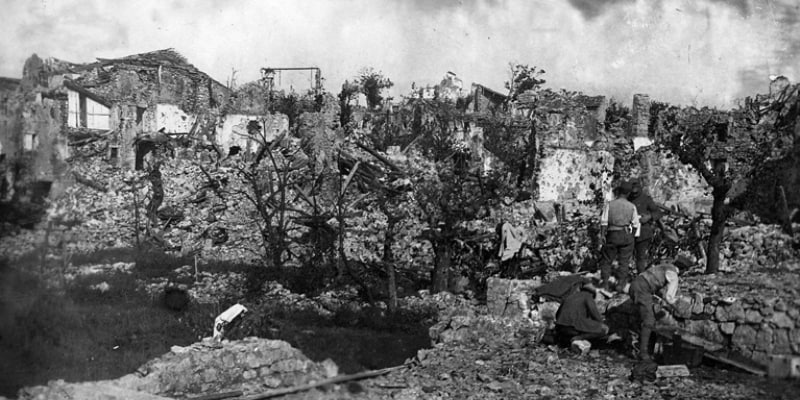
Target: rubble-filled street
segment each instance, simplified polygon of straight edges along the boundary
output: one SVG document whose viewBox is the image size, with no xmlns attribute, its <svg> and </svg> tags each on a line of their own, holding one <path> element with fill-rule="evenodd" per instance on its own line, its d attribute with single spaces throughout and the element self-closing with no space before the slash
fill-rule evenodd
<svg viewBox="0 0 800 400">
<path fill-rule="evenodd" d="M 101 2 L 8 0 L 0 12 L 0 226 L 0 399 L 114 399 L 245 400 L 268 399 L 800 399 L 800 51 L 800 8 L 791 0 L 637 0 L 303 1 L 245 0 L 234 2 Z"/>
</svg>

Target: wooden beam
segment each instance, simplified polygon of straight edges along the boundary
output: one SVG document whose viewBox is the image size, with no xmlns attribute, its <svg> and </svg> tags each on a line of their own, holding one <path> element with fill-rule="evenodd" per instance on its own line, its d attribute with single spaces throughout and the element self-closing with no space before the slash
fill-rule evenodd
<svg viewBox="0 0 800 400">
<path fill-rule="evenodd" d="M 399 370 L 407 366 L 404 365 L 377 370 L 367 371 L 349 375 L 342 375 L 312 383 L 286 388 L 278 389 L 250 396 L 243 397 L 242 400 L 261 400 L 312 389 L 318 387 L 338 383 L 368 378 L 386 374 L 393 371 Z"/>
</svg>

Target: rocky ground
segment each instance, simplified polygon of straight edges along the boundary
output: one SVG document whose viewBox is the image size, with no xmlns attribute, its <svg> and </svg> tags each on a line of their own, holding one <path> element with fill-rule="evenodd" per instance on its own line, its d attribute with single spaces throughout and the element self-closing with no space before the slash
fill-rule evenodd
<svg viewBox="0 0 800 400">
<path fill-rule="evenodd" d="M 490 337 L 436 345 L 432 349 L 421 350 L 401 368 L 382 376 L 330 385 L 279 397 L 289 399 L 524 399 L 531 398 L 554 399 L 796 399 L 800 390 L 799 381 L 775 381 L 707 366 L 692 369 L 690 377 L 660 378 L 651 382 L 633 382 L 629 378 L 633 361 L 611 348 L 592 351 L 582 356 L 567 349 L 532 343 L 522 334 L 515 340 L 494 340 Z M 78 394 L 85 390 L 107 391 L 108 399 L 145 398 L 149 394 L 179 398 L 241 390 L 248 396 L 297 384 L 317 381 L 336 375 L 336 366 L 330 362 L 313 363 L 283 342 L 251 339 L 219 345 L 216 349 L 207 343 L 175 348 L 169 353 L 146 364 L 138 372 L 116 380 L 74 386 L 57 380 L 46 386 L 25 389 L 20 393 L 22 399 L 65 398 L 63 393 Z M 284 375 L 292 377 L 284 381 L 279 378 Z"/>
</svg>

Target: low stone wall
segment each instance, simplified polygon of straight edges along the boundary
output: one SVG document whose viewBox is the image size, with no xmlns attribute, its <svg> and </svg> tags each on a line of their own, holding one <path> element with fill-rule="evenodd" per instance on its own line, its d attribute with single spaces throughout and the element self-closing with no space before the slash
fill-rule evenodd
<svg viewBox="0 0 800 400">
<path fill-rule="evenodd" d="M 280 387 L 289 387 L 327 378 L 337 375 L 337 367 L 332 361 L 314 362 L 284 341 L 251 337 L 238 341 L 226 341 L 219 343 L 208 340 L 185 347 L 174 346 L 170 352 L 143 365 L 135 372 L 115 380 L 86 383 L 65 383 L 61 381 L 51 382 L 47 385 L 21 389 L 18 399 L 61 399 L 76 398 L 70 394 L 98 391 L 106 395 L 96 397 L 105 399 L 152 398 L 147 395 L 174 397 L 195 396 L 203 394 L 240 390 L 246 394 L 253 394 Z"/>
<path fill-rule="evenodd" d="M 723 344 L 762 364 L 767 364 L 770 355 L 783 355 L 800 354 L 800 299 L 785 299 L 778 297 L 747 297 L 728 302 L 706 297 L 698 293 L 692 298 L 681 297 L 678 302 L 678 318 L 685 318 L 680 323 L 683 328 L 710 341 Z"/>
<path fill-rule="evenodd" d="M 721 345 L 763 365 L 767 364 L 771 355 L 800 355 L 800 298 L 789 298 L 758 292 L 744 292 L 744 297 L 708 295 L 699 292 L 686 293 L 679 296 L 676 304 L 677 312 L 659 322 L 674 324 L 698 336 Z M 550 322 L 554 317 L 558 304 L 553 302 L 533 303 L 530 298 L 533 288 L 538 287 L 542 282 L 491 278 L 488 280 L 487 303 L 489 312 L 492 316 L 521 319 L 526 318 Z M 637 325 L 636 311 L 625 295 L 598 304 L 600 311 L 604 313 L 612 326 L 631 328 Z"/>
</svg>

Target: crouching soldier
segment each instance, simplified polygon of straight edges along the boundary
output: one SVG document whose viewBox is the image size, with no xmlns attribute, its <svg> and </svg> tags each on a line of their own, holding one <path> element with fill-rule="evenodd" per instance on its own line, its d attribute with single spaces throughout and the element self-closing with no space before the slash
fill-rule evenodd
<svg viewBox="0 0 800 400">
<path fill-rule="evenodd" d="M 589 341 L 606 337 L 609 331 L 609 327 L 603 322 L 603 318 L 598 310 L 594 299 L 595 287 L 591 282 L 587 282 L 578 290 L 567 296 L 562 302 L 556 314 L 556 334 L 558 335 L 559 343 L 566 344 L 581 340 Z"/>
<path fill-rule="evenodd" d="M 676 265 L 668 263 L 661 263 L 651 267 L 636 277 L 630 287 L 629 294 L 639 314 L 641 326 L 640 335 L 640 360 L 652 361 L 650 341 L 652 332 L 655 327 L 655 315 L 653 305 L 653 297 L 663 291 L 663 298 L 669 309 L 673 306 L 676 300 L 679 282 L 679 269 Z"/>
</svg>

